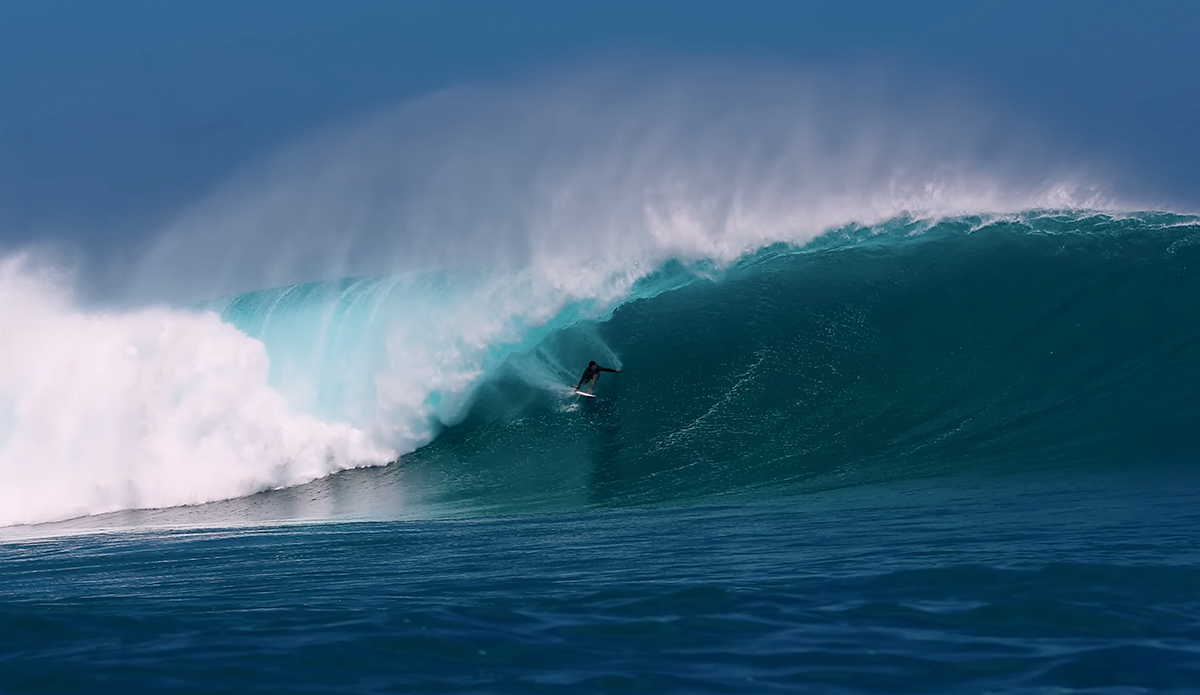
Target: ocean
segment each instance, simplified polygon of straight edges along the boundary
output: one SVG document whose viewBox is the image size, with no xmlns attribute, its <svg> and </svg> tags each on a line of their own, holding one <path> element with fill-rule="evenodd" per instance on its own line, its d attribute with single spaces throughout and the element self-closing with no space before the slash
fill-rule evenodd
<svg viewBox="0 0 1200 695">
<path fill-rule="evenodd" d="M 1023 213 L 909 217 L 832 229 L 810 241 L 757 243 L 730 257 L 691 255 L 622 266 L 456 268 L 315 282 L 218 297 L 195 306 L 107 312 L 85 309 L 11 262 L 0 274 L 0 320 L 22 332 L 0 344 L 8 369 L 0 389 L 0 692 L 407 692 L 1200 693 L 1200 219 L 1170 213 L 1032 209 Z M 590 359 L 622 372 L 600 376 L 594 401 L 570 393 Z"/>
</svg>

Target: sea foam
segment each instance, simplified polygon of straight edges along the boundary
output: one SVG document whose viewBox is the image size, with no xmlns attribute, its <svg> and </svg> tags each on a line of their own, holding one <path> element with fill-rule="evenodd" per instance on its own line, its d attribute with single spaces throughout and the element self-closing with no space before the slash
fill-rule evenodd
<svg viewBox="0 0 1200 695">
<path fill-rule="evenodd" d="M 347 467 L 384 463 L 395 458 L 393 451 L 372 441 L 363 431 L 342 423 L 323 422 L 292 408 L 268 383 L 268 357 L 263 344 L 221 321 L 215 313 L 152 308 L 122 314 L 78 309 L 52 273 L 33 269 L 28 258 L 17 256 L 0 262 L 0 524 L 30 523 L 129 508 L 194 504 L 300 483 Z"/>
</svg>

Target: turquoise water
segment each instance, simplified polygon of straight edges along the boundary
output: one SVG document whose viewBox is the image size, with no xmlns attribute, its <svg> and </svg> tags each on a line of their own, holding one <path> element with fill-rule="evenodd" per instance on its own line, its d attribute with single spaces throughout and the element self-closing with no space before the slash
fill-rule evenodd
<svg viewBox="0 0 1200 695">
<path fill-rule="evenodd" d="M 467 392 L 437 380 L 406 407 L 403 429 L 371 429 L 393 375 L 380 376 L 396 350 L 396 326 L 439 326 L 428 319 L 489 282 L 448 273 L 312 284 L 227 298 L 213 304 L 227 320 L 266 345 L 274 386 L 326 417 L 418 443 L 389 466 L 344 470 L 306 484 L 196 506 L 134 510 L 0 530 L 0 691 L 562 692 L 1081 693 L 1200 692 L 1200 404 L 1200 222 L 1183 216 L 1034 213 L 1002 218 L 900 219 L 879 227 L 839 229 L 804 247 L 770 246 L 728 265 L 705 261 L 669 262 L 609 299 L 571 297 L 541 322 L 514 311 L 475 353 L 452 343 L 470 368 L 452 365 L 442 342 L 406 343 L 406 351 L 476 376 Z M 564 392 L 590 357 L 623 370 L 600 378 L 595 401 L 580 402 Z M 539 298 L 523 289 L 503 297 L 510 305 Z"/>
</svg>

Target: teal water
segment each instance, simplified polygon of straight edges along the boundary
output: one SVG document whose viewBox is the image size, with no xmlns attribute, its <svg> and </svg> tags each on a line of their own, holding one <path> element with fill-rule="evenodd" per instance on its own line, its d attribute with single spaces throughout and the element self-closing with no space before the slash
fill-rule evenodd
<svg viewBox="0 0 1200 695">
<path fill-rule="evenodd" d="M 624 306 L 596 329 L 600 341 L 623 359 L 623 374 L 602 376 L 595 401 L 564 412 L 555 396 L 521 380 L 530 363 L 585 362 L 592 328 L 564 330 L 487 385 L 464 420 L 389 472 L 431 502 L 510 511 L 638 504 L 745 495 L 760 497 L 985 470 L 1009 474 L 1053 470 L 1093 471 L 1163 461 L 1195 461 L 1199 445 L 1194 424 L 1200 421 L 1200 252 L 1195 221 L 1164 218 L 1047 217 L 982 224 L 977 220 L 952 220 L 914 234 L 910 226 L 857 231 L 801 251 L 768 248 L 722 276 Z M 364 478 L 388 473 L 362 471 Z"/>
<path fill-rule="evenodd" d="M 474 389 L 426 388 L 401 429 L 422 445 L 388 466 L 341 471 L 307 484 L 191 507 L 133 510 L 0 531 L 0 692 L 522 692 L 1087 693 L 1200 692 L 1200 404 L 1200 222 L 1180 216 L 1030 213 L 1012 217 L 893 221 L 880 227 L 839 229 L 804 247 L 770 246 L 729 265 L 696 260 L 663 264 L 616 299 L 574 298 L 542 322 L 516 311 L 471 358 Z M 242 295 L 214 303 L 224 318 L 265 344 L 275 384 L 321 414 L 369 429 L 387 384 L 380 370 L 396 352 L 396 325 L 442 367 L 460 369 L 422 337 L 441 324 L 429 319 L 487 281 L 432 273 L 404 278 L 346 280 Z M 623 369 L 600 378 L 596 400 L 580 402 L 564 392 L 590 357 Z"/>
</svg>

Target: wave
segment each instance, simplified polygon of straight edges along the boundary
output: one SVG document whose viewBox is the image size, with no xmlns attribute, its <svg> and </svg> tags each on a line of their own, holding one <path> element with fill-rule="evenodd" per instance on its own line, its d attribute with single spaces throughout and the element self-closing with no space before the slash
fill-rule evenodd
<svg viewBox="0 0 1200 695">
<path fill-rule="evenodd" d="M 402 462 L 402 480 L 412 489 L 423 488 L 429 501 L 485 510 L 635 504 L 734 494 L 779 494 L 984 470 L 1000 473 L 1196 461 L 1200 447 L 1193 433 L 1200 414 L 1200 325 L 1194 319 L 1200 300 L 1200 223 L 1177 215 L 1030 214 L 996 218 L 962 217 L 934 221 L 898 219 L 882 226 L 845 228 L 801 248 L 778 245 L 760 250 L 710 280 L 692 282 L 674 292 L 627 304 L 594 330 L 599 341 L 621 357 L 625 371 L 602 379 L 598 402 L 576 404 L 530 385 L 522 375 L 530 361 L 587 363 L 572 330 L 558 333 L 490 380 L 463 423 Z"/>
<path fill-rule="evenodd" d="M 986 468 L 1019 469 L 1194 458 L 1199 447 L 1189 432 L 1200 414 L 1200 329 L 1193 316 L 1200 299 L 1200 221 L 1171 214 L 1034 213 L 892 220 L 879 225 L 842 227 L 801 246 L 773 242 L 736 258 L 691 258 L 600 271 L 589 267 L 450 270 L 310 283 L 230 296 L 188 310 L 154 309 L 122 314 L 85 312 L 22 261 L 8 260 L 1 270 L 0 524 L 30 523 L 123 509 L 193 504 L 292 486 L 350 468 L 400 462 L 385 469 L 347 474 L 368 488 L 400 481 L 408 504 L 486 510 L 634 504 L 749 492 L 809 490 Z M 567 388 L 590 358 L 625 370 L 602 378 L 596 402 L 578 403 Z"/>
</svg>

